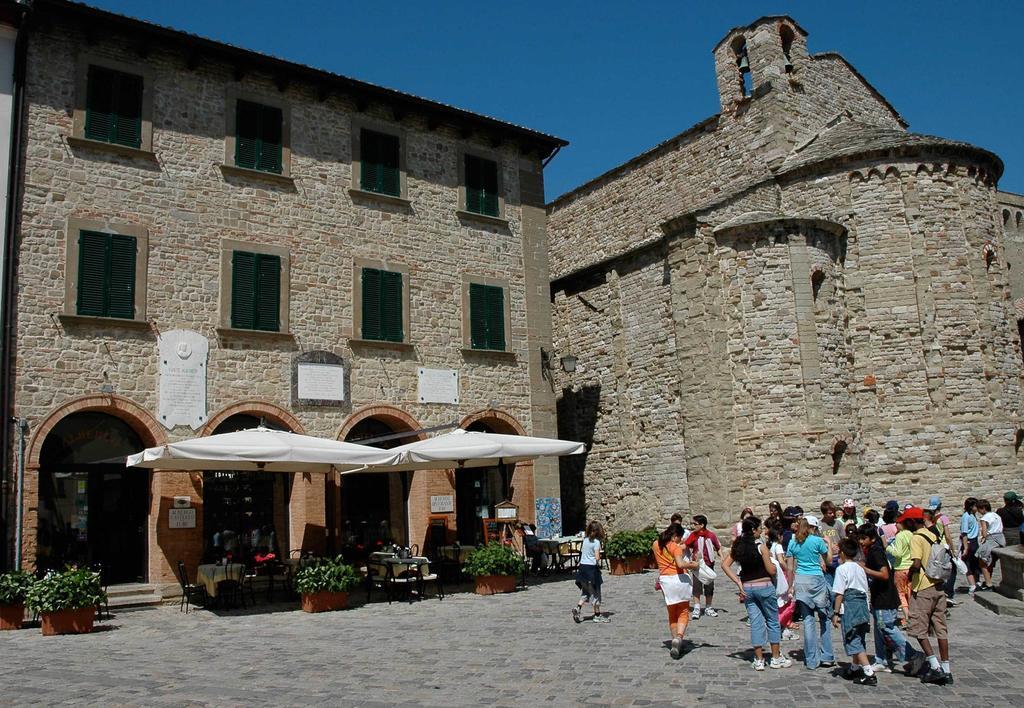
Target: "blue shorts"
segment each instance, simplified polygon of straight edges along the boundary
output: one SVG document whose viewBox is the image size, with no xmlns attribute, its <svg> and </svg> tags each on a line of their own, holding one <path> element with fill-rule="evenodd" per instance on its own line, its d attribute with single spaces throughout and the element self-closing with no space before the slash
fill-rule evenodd
<svg viewBox="0 0 1024 708">
<path fill-rule="evenodd" d="M 844 651 L 851 657 L 858 653 L 866 652 L 866 646 L 865 639 L 870 625 L 862 624 L 844 633 L 843 638 Z"/>
</svg>

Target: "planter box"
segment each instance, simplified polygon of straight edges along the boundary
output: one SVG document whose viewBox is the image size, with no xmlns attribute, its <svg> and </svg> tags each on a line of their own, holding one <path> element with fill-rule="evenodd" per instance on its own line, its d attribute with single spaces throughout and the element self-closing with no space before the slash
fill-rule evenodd
<svg viewBox="0 0 1024 708">
<path fill-rule="evenodd" d="M 516 584 L 517 580 L 517 576 L 495 575 L 490 575 L 486 576 L 476 576 L 476 593 L 482 595 L 488 595 L 500 593 L 511 593 L 515 591 Z"/>
<path fill-rule="evenodd" d="M 24 617 L 24 604 L 16 604 L 14 605 L 0 605 L 0 631 L 5 630 L 14 630 L 21 629 Z"/>
<path fill-rule="evenodd" d="M 50 636 L 64 634 L 73 634 L 88 633 L 92 632 L 96 611 L 95 605 L 90 607 L 57 611 L 58 612 L 41 613 L 41 627 L 43 636 Z"/>
<path fill-rule="evenodd" d="M 347 609 L 348 605 L 348 592 L 342 592 L 323 591 L 315 593 L 303 593 L 301 596 L 301 608 L 304 612 L 313 613 Z"/>
<path fill-rule="evenodd" d="M 610 558 L 611 575 L 624 575 L 640 573 L 644 570 L 646 563 L 646 558 L 642 557 L 633 557 L 624 559 Z"/>
</svg>

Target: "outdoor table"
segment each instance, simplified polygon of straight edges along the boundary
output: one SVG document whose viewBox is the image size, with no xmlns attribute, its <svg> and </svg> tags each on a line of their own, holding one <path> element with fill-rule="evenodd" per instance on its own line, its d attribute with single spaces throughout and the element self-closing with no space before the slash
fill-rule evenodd
<svg viewBox="0 0 1024 708">
<path fill-rule="evenodd" d="M 396 568 L 402 568 L 408 573 L 415 573 L 418 580 L 417 586 L 417 590 L 421 599 L 424 597 L 424 583 L 420 567 L 430 563 L 429 558 L 413 556 L 406 558 L 400 558 L 397 556 L 389 556 L 380 560 L 387 566 L 388 572 L 386 582 L 393 585 L 396 579 Z M 412 602 L 411 591 L 409 594 L 409 602 Z"/>
<path fill-rule="evenodd" d="M 197 584 L 204 586 L 209 597 L 214 598 L 217 596 L 218 584 L 226 580 L 239 578 L 244 572 L 244 564 L 232 563 L 226 566 L 213 564 L 203 564 L 198 566 L 197 571 Z"/>
<path fill-rule="evenodd" d="M 579 536 L 564 536 L 537 540 L 546 560 L 545 567 L 551 568 L 558 564 L 559 548 L 561 544 L 580 540 Z"/>
<path fill-rule="evenodd" d="M 463 564 L 467 561 L 469 554 L 475 550 L 475 546 L 464 546 L 446 545 L 438 547 L 438 551 L 442 553 L 443 557 L 448 559 L 457 560 L 458 563 Z"/>
</svg>

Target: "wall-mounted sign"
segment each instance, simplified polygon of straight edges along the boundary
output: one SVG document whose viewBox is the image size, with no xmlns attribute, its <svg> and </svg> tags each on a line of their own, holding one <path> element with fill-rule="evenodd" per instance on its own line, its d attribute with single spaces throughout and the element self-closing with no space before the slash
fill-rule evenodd
<svg viewBox="0 0 1024 708">
<path fill-rule="evenodd" d="M 195 431 L 207 421 L 206 395 L 208 340 L 197 332 L 186 330 L 170 330 L 159 337 L 159 393 L 158 420 L 170 430 L 178 425 L 187 425 Z"/>
<path fill-rule="evenodd" d="M 418 368 L 418 401 L 423 403 L 459 404 L 459 374 L 458 370 Z"/>
<path fill-rule="evenodd" d="M 450 513 L 454 511 L 454 497 L 451 495 L 430 496 L 430 513 Z"/>
<path fill-rule="evenodd" d="M 173 508 L 168 510 L 168 524 L 170 529 L 183 529 L 196 527 L 196 508 Z"/>
<path fill-rule="evenodd" d="M 188 496 L 173 496 L 173 508 L 178 509 L 185 508 L 189 508 L 191 505 L 191 498 Z"/>
<path fill-rule="evenodd" d="M 293 405 L 344 407 L 348 403 L 347 396 L 349 388 L 347 378 L 349 374 L 341 357 L 328 351 L 317 350 L 298 354 L 293 361 L 292 392 Z"/>
</svg>

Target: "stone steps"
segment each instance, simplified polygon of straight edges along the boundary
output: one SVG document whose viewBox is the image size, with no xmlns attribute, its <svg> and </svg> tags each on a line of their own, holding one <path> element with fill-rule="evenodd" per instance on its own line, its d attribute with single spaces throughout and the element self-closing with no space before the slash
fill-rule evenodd
<svg viewBox="0 0 1024 708">
<path fill-rule="evenodd" d="M 108 604 L 111 611 L 160 605 L 164 599 L 156 585 L 141 583 L 129 583 L 127 584 L 112 585 L 107 588 Z"/>
<path fill-rule="evenodd" d="M 999 615 L 1005 616 L 1024 617 L 1024 601 L 1014 598 L 1007 597 L 997 592 L 982 592 L 975 595 L 975 602 L 983 607 L 994 612 Z"/>
</svg>

